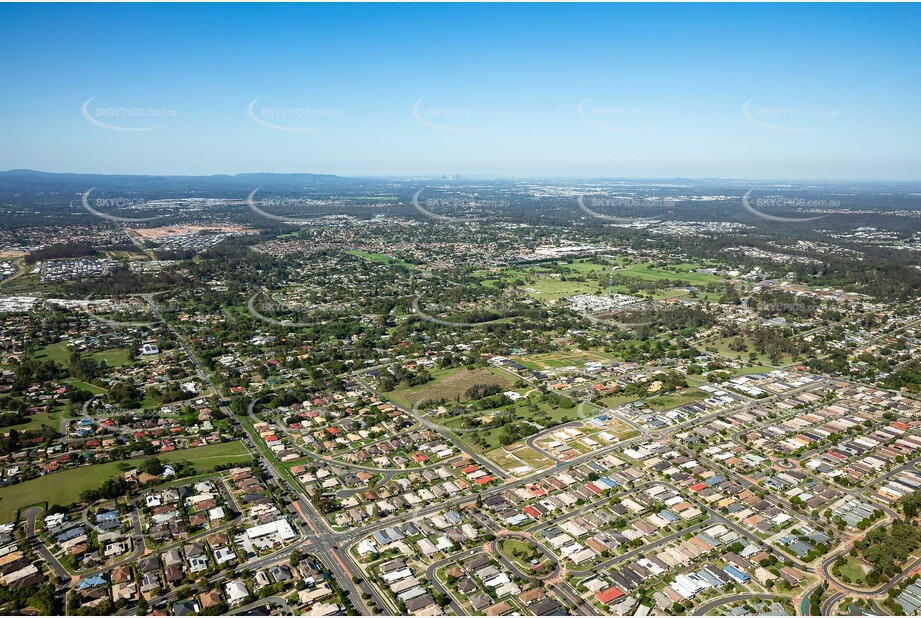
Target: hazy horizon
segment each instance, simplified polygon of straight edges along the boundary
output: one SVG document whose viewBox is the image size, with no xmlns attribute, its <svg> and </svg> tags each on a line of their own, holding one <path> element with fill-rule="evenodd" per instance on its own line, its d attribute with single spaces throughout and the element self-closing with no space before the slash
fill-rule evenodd
<svg viewBox="0 0 921 618">
<path fill-rule="evenodd" d="M 505 176 L 481 174 L 464 174 L 457 178 L 441 178 L 442 174 L 435 173 L 371 174 L 353 174 L 329 172 L 320 173 L 312 171 L 277 172 L 264 170 L 229 172 L 219 172 L 208 174 L 138 173 L 83 172 L 38 170 L 27 168 L 15 168 L 0 170 L 0 174 L 20 172 L 85 176 L 197 177 L 231 177 L 245 175 L 300 175 L 333 176 L 345 179 L 403 180 L 410 179 L 430 179 L 450 181 L 465 180 L 524 181 L 530 180 L 547 182 L 586 181 L 598 180 L 609 181 L 653 182 L 660 181 L 683 181 L 700 182 L 707 181 L 728 182 L 735 181 L 768 182 L 781 183 L 785 182 L 808 183 L 881 183 L 904 184 L 921 183 L 921 178 L 892 179 L 880 178 L 770 178 L 701 176 L 696 177 L 670 176 L 649 177 L 635 176 L 569 175 L 513 175 Z"/>
<path fill-rule="evenodd" d="M 921 168 L 921 130 L 913 115 L 921 90 L 919 73 L 921 9 L 916 5 L 740 4 L 292 5 L 119 5 L 57 6 L 6 4 L 0 10 L 9 33 L 0 44 L 6 62 L 0 72 L 12 92 L 0 102 L 0 128 L 6 138 L 0 168 L 70 173 L 189 175 L 249 173 L 253 170 L 366 177 L 462 175 L 510 178 L 713 178 L 913 181 Z"/>
</svg>

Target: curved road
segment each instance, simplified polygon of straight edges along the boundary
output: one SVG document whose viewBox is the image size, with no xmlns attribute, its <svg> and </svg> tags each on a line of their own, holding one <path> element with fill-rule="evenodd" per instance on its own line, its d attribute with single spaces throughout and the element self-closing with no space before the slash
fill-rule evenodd
<svg viewBox="0 0 921 618">
<path fill-rule="evenodd" d="M 745 593 L 741 594 L 735 594 L 718 597 L 696 607 L 691 615 L 702 616 L 713 610 L 728 604 L 733 603 L 747 601 L 755 598 L 759 598 L 763 600 L 767 597 L 772 597 L 773 595 L 762 593 Z"/>
<path fill-rule="evenodd" d="M 52 554 L 36 535 L 36 521 L 39 515 L 45 510 L 41 507 L 34 506 L 22 511 L 26 521 L 26 526 L 25 530 L 28 544 L 29 542 L 36 551 L 60 578 L 66 582 L 72 581 L 72 576 L 67 570 Z"/>
<path fill-rule="evenodd" d="M 834 608 L 836 604 L 844 598 L 845 594 L 841 592 L 836 592 L 831 595 L 822 603 L 821 608 L 821 614 L 824 616 L 829 616 L 834 615 L 831 613 Z"/>
</svg>

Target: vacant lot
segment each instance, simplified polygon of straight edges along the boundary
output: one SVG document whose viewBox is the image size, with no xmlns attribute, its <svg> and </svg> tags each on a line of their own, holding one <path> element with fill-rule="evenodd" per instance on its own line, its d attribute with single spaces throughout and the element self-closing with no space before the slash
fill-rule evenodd
<svg viewBox="0 0 921 618">
<path fill-rule="evenodd" d="M 706 392 L 695 388 L 691 388 L 646 399 L 645 402 L 648 407 L 657 410 L 668 410 L 705 399 L 710 395 Z"/>
<path fill-rule="evenodd" d="M 532 424 L 535 429 L 539 430 L 576 420 L 581 412 L 577 404 L 569 408 L 560 407 L 549 401 L 545 400 L 538 394 L 530 396 L 527 402 L 522 401 L 485 413 L 477 413 L 455 416 L 446 420 L 432 419 L 448 429 L 460 429 L 468 426 L 464 423 L 475 417 L 486 417 L 498 414 L 511 417 L 514 422 Z M 457 437 L 472 450 L 478 452 L 491 452 L 502 447 L 501 438 L 508 432 L 505 424 L 496 426 L 481 426 L 474 432 L 465 431 L 456 433 Z M 526 445 L 522 439 L 506 446 L 510 451 Z M 482 442 L 475 443 L 475 439 Z"/>
<path fill-rule="evenodd" d="M 754 347 L 749 339 L 745 338 L 746 350 L 744 351 L 731 350 L 731 343 L 735 340 L 728 338 L 721 338 L 708 343 L 704 346 L 707 351 L 715 350 L 718 354 L 732 358 L 740 358 L 746 361 L 750 359 L 750 353 L 754 352 L 756 356 L 753 362 L 763 366 L 771 366 L 770 358 L 767 355 L 759 354 L 755 351 Z M 781 356 L 781 359 L 777 366 L 782 366 L 791 363 L 793 358 L 786 354 Z M 771 370 L 775 369 L 772 365 Z"/>
<path fill-rule="evenodd" d="M 191 225 L 182 225 L 173 227 L 167 226 L 152 228 L 137 228 L 131 231 L 134 235 L 143 240 L 150 239 L 161 239 L 179 235 L 194 234 L 206 232 L 210 233 L 227 232 L 243 232 L 250 229 L 242 226 L 228 225 L 215 225 L 211 226 Z"/>
<path fill-rule="evenodd" d="M 81 493 L 88 489 L 95 489 L 110 478 L 119 474 L 121 465 L 135 466 L 144 461 L 146 457 L 117 462 L 113 462 L 70 469 L 0 489 L 0 523 L 12 522 L 18 509 L 33 504 L 46 502 L 50 505 L 55 504 L 66 505 L 78 501 Z M 192 465 L 198 473 L 209 472 L 218 466 L 233 463 L 245 463 L 252 457 L 242 443 L 237 441 L 215 444 L 191 449 L 175 451 L 156 455 L 163 462 L 185 461 Z"/>
<path fill-rule="evenodd" d="M 613 409 L 631 402 L 641 399 L 642 397 L 635 395 L 627 395 L 619 394 L 617 395 L 613 395 L 600 399 L 595 403 L 598 405 Z"/>
<path fill-rule="evenodd" d="M 111 349 L 91 354 L 92 357 L 99 362 L 104 361 L 111 367 L 117 367 L 128 364 L 130 361 L 128 349 Z"/>
<path fill-rule="evenodd" d="M 610 359 L 602 355 L 580 350 L 564 350 L 561 351 L 530 355 L 516 359 L 522 364 L 533 369 L 559 368 L 569 366 L 583 367 L 586 362 L 601 362 Z"/>
<path fill-rule="evenodd" d="M 435 379 L 424 385 L 409 388 L 401 387 L 387 394 L 399 403 L 408 406 L 427 400 L 456 400 L 465 401 L 465 392 L 474 385 L 495 385 L 505 389 L 511 387 L 514 382 L 513 378 L 505 373 L 493 368 L 483 368 L 471 370 L 464 368 L 457 368 L 433 373 Z"/>
<path fill-rule="evenodd" d="M 507 472 L 522 466 L 528 466 L 533 471 L 544 469 L 554 465 L 554 462 L 526 445 L 522 442 L 506 447 L 496 448 L 485 453 L 486 457 L 494 462 Z M 516 476 L 523 476 L 520 473 Z"/>
</svg>

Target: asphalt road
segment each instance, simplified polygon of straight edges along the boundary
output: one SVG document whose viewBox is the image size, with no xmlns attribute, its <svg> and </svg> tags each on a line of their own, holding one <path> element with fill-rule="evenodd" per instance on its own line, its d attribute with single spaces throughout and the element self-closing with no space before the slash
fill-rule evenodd
<svg viewBox="0 0 921 618">
<path fill-rule="evenodd" d="M 735 594 L 718 597 L 700 605 L 694 608 L 692 615 L 699 616 L 705 615 L 709 612 L 728 604 L 746 601 L 756 598 L 764 599 L 767 595 L 763 593 L 745 593 L 743 594 Z"/>
<path fill-rule="evenodd" d="M 841 592 L 835 592 L 828 597 L 821 605 L 821 614 L 824 616 L 831 616 L 834 608 L 837 603 L 844 598 L 845 594 Z"/>
<path fill-rule="evenodd" d="M 425 572 L 426 578 L 437 591 L 449 599 L 449 604 L 454 614 L 458 616 L 465 615 L 464 611 L 447 589 L 436 576 L 436 572 L 443 567 L 455 562 L 464 560 L 464 559 L 485 551 L 483 547 L 475 547 L 455 554 L 433 563 L 427 567 Z"/>
<path fill-rule="evenodd" d="M 507 474 L 500 468 L 485 457 L 481 457 L 453 435 L 451 431 L 432 422 L 412 409 L 397 403 L 387 398 L 379 392 L 359 375 L 355 375 L 355 379 L 366 389 L 371 393 L 382 399 L 386 399 L 392 405 L 396 407 L 411 417 L 423 426 L 434 431 L 451 442 L 456 448 L 488 470 L 497 478 L 501 479 L 505 478 Z"/>
<path fill-rule="evenodd" d="M 228 615 L 236 615 L 248 612 L 254 609 L 265 607 L 268 609 L 274 605 L 283 609 L 285 615 L 293 615 L 291 608 L 284 598 L 276 596 L 270 596 L 240 607 L 228 612 Z M 269 615 L 268 611 L 262 613 L 261 611 L 259 615 Z"/>
<path fill-rule="evenodd" d="M 25 529 L 27 540 L 33 547 L 36 551 L 58 576 L 65 582 L 70 582 L 72 578 L 71 574 L 67 570 L 52 554 L 36 535 L 36 521 L 39 515 L 43 512 L 43 508 L 39 507 L 31 507 L 23 511 L 23 515 L 26 521 L 26 527 Z"/>
<path fill-rule="evenodd" d="M 373 611 L 362 597 L 362 592 L 369 594 L 372 601 L 383 609 L 388 607 L 375 588 L 364 582 L 359 586 L 352 581 L 351 575 L 359 571 L 346 552 L 340 554 L 334 550 L 328 553 L 322 551 L 316 555 L 336 577 L 338 584 L 348 595 L 356 609 L 366 615 L 373 615 Z M 273 464 L 258 447 L 252 437 L 246 432 L 252 443 L 253 449 L 263 466 L 279 486 L 285 489 L 293 503 L 297 505 L 296 510 L 300 515 L 303 522 L 318 536 L 330 528 L 324 517 L 316 512 L 310 503 L 301 499 L 301 495 L 278 471 Z M 162 316 L 151 295 L 144 295 L 155 317 L 163 323 L 181 347 L 192 364 L 201 380 L 217 398 L 221 399 L 222 395 L 215 385 L 197 357 L 182 337 Z M 221 406 L 222 412 L 242 426 L 235 413 L 227 406 Z"/>
</svg>

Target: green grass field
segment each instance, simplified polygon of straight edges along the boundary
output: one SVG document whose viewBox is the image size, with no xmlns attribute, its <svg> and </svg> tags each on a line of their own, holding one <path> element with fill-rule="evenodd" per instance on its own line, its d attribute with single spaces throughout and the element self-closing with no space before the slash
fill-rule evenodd
<svg viewBox="0 0 921 618">
<path fill-rule="evenodd" d="M 577 419 L 580 412 L 578 406 L 567 408 L 557 406 L 547 401 L 538 401 L 540 395 L 533 395 L 529 397 L 530 403 L 519 402 L 494 411 L 455 416 L 441 420 L 437 418 L 431 419 L 450 430 L 464 428 L 465 421 L 474 417 L 489 416 L 499 413 L 513 416 L 514 420 L 537 424 L 541 428 L 546 428 Z M 482 453 L 492 452 L 501 447 L 500 439 L 506 432 L 502 426 L 481 427 L 475 432 L 465 432 L 455 433 L 458 439 L 465 443 L 471 450 Z M 506 446 L 510 451 L 525 446 L 524 440 Z M 482 445 L 473 442 L 473 436 L 483 441 Z M 533 409 L 531 403 L 538 409 Z"/>
<path fill-rule="evenodd" d="M 616 263 L 617 268 L 612 273 L 627 277 L 652 281 L 657 281 L 667 279 L 683 281 L 693 285 L 700 285 L 723 280 L 720 276 L 694 272 L 708 265 L 700 263 L 686 263 L 670 264 L 665 267 L 656 267 L 644 262 L 637 262 L 627 258 L 620 258 Z M 609 262 L 601 262 L 588 258 L 568 263 L 562 262 L 555 264 L 564 269 L 579 273 L 611 273 L 613 264 Z M 539 274 L 538 268 L 532 268 L 527 271 L 532 274 Z"/>
<path fill-rule="evenodd" d="M 523 463 L 509 454 L 503 447 L 499 449 L 495 449 L 484 454 L 489 459 L 506 471 L 523 465 Z"/>
<path fill-rule="evenodd" d="M 610 408 L 616 408 L 620 406 L 637 400 L 642 398 L 634 395 L 613 395 L 601 399 L 596 402 L 598 405 Z"/>
<path fill-rule="evenodd" d="M 855 557 L 849 557 L 845 565 L 838 567 L 838 572 L 840 575 L 849 577 L 852 583 L 860 585 L 866 584 L 866 574 L 861 565 L 861 561 Z"/>
<path fill-rule="evenodd" d="M 14 425 L 0 429 L 0 434 L 6 433 L 11 429 L 15 429 L 20 432 L 28 430 L 39 429 L 45 424 L 57 430 L 60 420 L 61 412 L 40 412 L 28 417 L 28 421 L 25 423 Z"/>
<path fill-rule="evenodd" d="M 345 253 L 374 262 L 390 265 L 396 265 L 410 268 L 413 266 L 407 262 L 395 259 L 387 255 L 378 253 L 370 252 L 362 250 L 350 250 Z"/>
<path fill-rule="evenodd" d="M 21 507 L 46 501 L 50 505 L 56 504 L 65 505 L 76 502 L 84 490 L 97 488 L 108 479 L 119 474 L 119 468 L 123 463 L 130 466 L 141 464 L 147 457 L 119 462 L 112 462 L 69 469 L 11 486 L 0 488 L 0 523 L 12 522 Z M 185 461 L 192 465 L 197 473 L 208 472 L 218 466 L 233 463 L 244 463 L 250 461 L 252 456 L 242 443 L 238 441 L 210 445 L 191 449 L 175 451 L 156 455 L 163 462 Z"/>
<path fill-rule="evenodd" d="M 541 277 L 525 284 L 521 289 L 530 296 L 545 302 L 554 302 L 564 298 L 581 294 L 607 294 L 607 282 L 589 281 L 584 282 L 570 281 L 563 281 L 559 279 L 550 277 Z"/>
<path fill-rule="evenodd" d="M 609 271 L 611 270 L 611 265 L 598 263 L 590 260 L 578 260 L 570 264 L 563 264 L 564 268 L 577 272 L 584 273 L 588 272 Z"/>
<path fill-rule="evenodd" d="M 533 546 L 526 542 L 518 539 L 502 539 L 499 544 L 499 549 L 503 555 L 510 560 L 516 563 L 522 567 L 526 573 L 530 571 L 531 565 L 525 558 L 541 560 L 543 557 Z"/>
<path fill-rule="evenodd" d="M 546 272 L 551 272 L 547 269 L 536 266 L 525 269 L 507 268 L 488 271 L 483 271 L 475 272 L 474 275 L 486 278 L 480 280 L 481 284 L 486 287 L 495 287 L 500 284 L 507 285 L 517 281 L 523 281 L 533 279 L 535 275 Z"/>
<path fill-rule="evenodd" d="M 70 350 L 67 346 L 66 342 L 63 341 L 48 345 L 35 353 L 35 358 L 39 360 L 44 360 L 49 359 L 66 366 L 70 357 Z"/>
<path fill-rule="evenodd" d="M 73 386 L 79 388 L 86 390 L 96 395 L 102 394 L 106 392 L 105 389 L 99 387 L 95 385 L 82 381 L 75 378 L 69 378 L 63 381 Z"/>
<path fill-rule="evenodd" d="M 701 264 L 686 264 L 674 265 L 681 273 L 652 267 L 644 263 L 640 263 L 616 270 L 616 275 L 650 281 L 673 280 L 679 280 L 690 285 L 702 285 L 722 281 L 722 277 L 703 273 L 692 272 L 693 269 L 701 268 Z"/>
<path fill-rule="evenodd" d="M 93 352 L 92 357 L 99 362 L 104 361 L 111 367 L 117 367 L 125 365 L 130 362 L 128 349 L 112 349 L 94 353 Z"/>
<path fill-rule="evenodd" d="M 60 341 L 46 346 L 40 350 L 35 354 L 35 358 L 41 360 L 50 359 L 63 366 L 67 366 L 69 362 L 71 354 L 71 350 L 67 345 L 67 341 Z M 98 362 L 106 361 L 110 367 L 117 367 L 129 363 L 128 350 L 124 349 L 112 349 L 91 353 L 90 356 Z"/>
<path fill-rule="evenodd" d="M 736 369 L 732 372 L 734 376 L 739 376 L 752 374 L 757 373 L 767 373 L 776 369 L 776 367 L 768 365 L 756 365 L 748 367 L 743 367 Z"/>
<path fill-rule="evenodd" d="M 649 398 L 645 402 L 648 407 L 656 410 L 668 410 L 705 399 L 710 395 L 706 392 L 695 388 L 692 388 Z"/>
<path fill-rule="evenodd" d="M 531 368 L 537 369 L 556 368 L 571 366 L 582 367 L 587 362 L 599 362 L 612 359 L 611 355 L 606 355 L 593 353 L 580 350 L 563 350 L 561 351 L 530 355 L 515 359 L 522 364 Z"/>
<path fill-rule="evenodd" d="M 740 357 L 744 361 L 749 361 L 750 352 L 754 352 L 754 347 L 748 339 L 745 340 L 746 346 L 746 351 L 742 352 L 738 352 L 730 349 L 730 345 L 733 339 L 727 338 L 722 338 L 706 343 L 703 349 L 715 348 L 718 354 L 731 358 L 736 358 Z M 760 365 L 773 367 L 768 356 L 755 353 L 757 354 L 753 362 Z M 781 357 L 780 363 L 776 366 L 782 366 L 791 363 L 793 358 L 786 354 Z"/>
<path fill-rule="evenodd" d="M 497 385 L 504 389 L 512 386 L 515 382 L 508 374 L 493 368 L 482 368 L 471 371 L 465 368 L 455 368 L 446 370 L 433 372 L 434 380 L 424 385 L 413 387 L 400 387 L 386 395 L 398 403 L 410 407 L 418 402 L 426 400 L 455 400 L 458 396 L 465 401 L 464 393 L 471 387 L 478 384 Z"/>
<path fill-rule="evenodd" d="M 483 282 L 488 285 L 501 281 L 507 282 L 517 278 L 526 281 L 520 288 L 527 294 L 545 302 L 555 302 L 563 298 L 580 294 L 593 294 L 606 295 L 611 291 L 618 293 L 630 293 L 629 285 L 610 286 L 610 275 L 644 281 L 655 281 L 672 280 L 677 286 L 698 286 L 721 281 L 722 277 L 693 271 L 705 266 L 698 263 L 685 263 L 669 265 L 668 269 L 652 267 L 648 263 L 634 262 L 627 259 L 618 260 L 617 269 L 612 271 L 612 265 L 607 262 L 601 263 L 590 258 L 568 263 L 555 263 L 555 267 L 572 272 L 573 276 L 588 275 L 589 281 L 563 281 L 561 277 L 552 275 L 552 270 L 537 266 L 528 268 L 501 271 Z M 669 298 L 688 293 L 681 287 L 655 293 L 654 298 Z"/>
<path fill-rule="evenodd" d="M 34 295 L 36 290 L 42 289 L 42 285 L 40 281 L 40 275 L 36 273 L 29 273 L 7 282 L 3 284 L 3 293 L 11 295 Z"/>
</svg>

